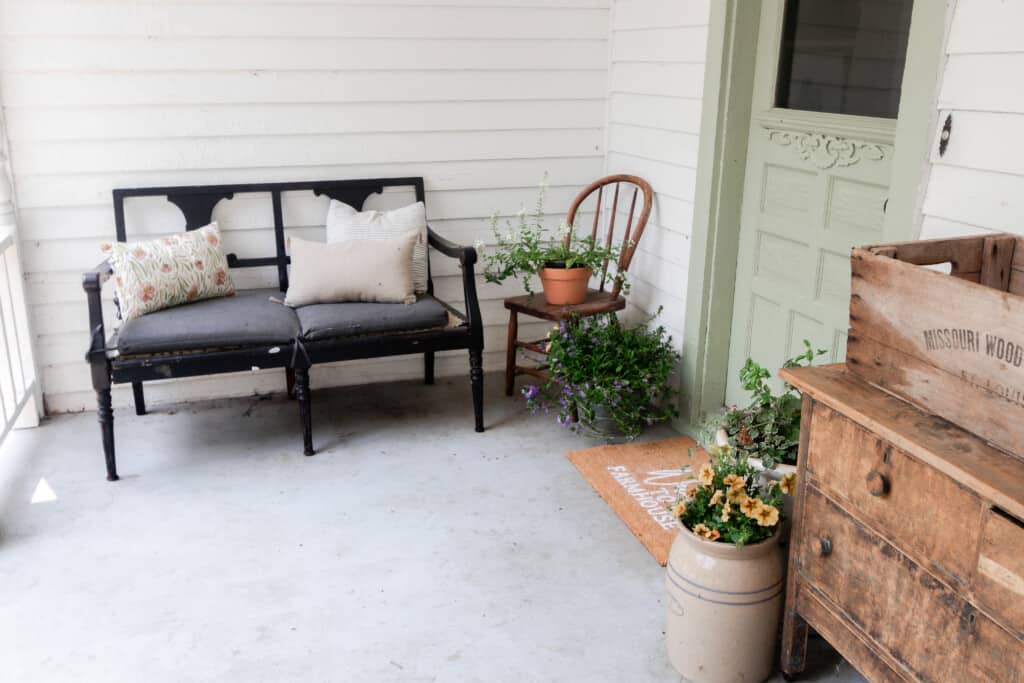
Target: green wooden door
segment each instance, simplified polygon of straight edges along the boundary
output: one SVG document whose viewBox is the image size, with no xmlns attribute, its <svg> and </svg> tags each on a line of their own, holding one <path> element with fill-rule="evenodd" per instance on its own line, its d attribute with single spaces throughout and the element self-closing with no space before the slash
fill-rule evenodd
<svg viewBox="0 0 1024 683">
<path fill-rule="evenodd" d="M 897 120 L 911 17 L 911 1 L 890 0 L 763 0 L 743 193 L 726 397 L 728 403 L 743 404 L 748 398 L 738 383 L 737 374 L 748 355 L 772 370 L 801 350 L 804 339 L 829 350 L 831 361 L 844 360 L 850 289 L 849 253 L 852 246 L 884 242 L 896 236 L 884 226 L 896 140 Z"/>
</svg>

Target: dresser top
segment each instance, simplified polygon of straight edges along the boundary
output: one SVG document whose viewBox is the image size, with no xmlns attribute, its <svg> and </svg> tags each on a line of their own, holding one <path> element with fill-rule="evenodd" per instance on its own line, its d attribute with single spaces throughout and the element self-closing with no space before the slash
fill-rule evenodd
<svg viewBox="0 0 1024 683">
<path fill-rule="evenodd" d="M 867 429 L 918 459 L 951 477 L 1018 519 L 1024 519 L 1024 459 L 1009 454 L 989 444 L 977 436 L 939 417 L 925 412 L 873 386 L 854 374 L 848 372 L 842 363 L 820 367 L 784 369 L 780 372 L 781 378 L 817 401 L 848 417 Z"/>
</svg>

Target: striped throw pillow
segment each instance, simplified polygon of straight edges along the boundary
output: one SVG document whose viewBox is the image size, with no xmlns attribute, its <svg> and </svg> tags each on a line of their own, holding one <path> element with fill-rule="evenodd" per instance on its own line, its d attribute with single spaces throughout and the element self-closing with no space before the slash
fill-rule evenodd
<svg viewBox="0 0 1024 683">
<path fill-rule="evenodd" d="M 418 202 L 392 211 L 377 211 L 373 210 L 360 212 L 348 205 L 332 199 L 330 203 L 326 224 L 326 239 L 328 243 L 354 240 L 379 239 L 393 239 L 405 236 L 411 231 L 416 230 L 418 235 L 412 253 L 412 270 L 414 290 L 418 294 L 426 293 L 428 276 L 427 253 L 427 227 L 424 202 Z"/>
</svg>

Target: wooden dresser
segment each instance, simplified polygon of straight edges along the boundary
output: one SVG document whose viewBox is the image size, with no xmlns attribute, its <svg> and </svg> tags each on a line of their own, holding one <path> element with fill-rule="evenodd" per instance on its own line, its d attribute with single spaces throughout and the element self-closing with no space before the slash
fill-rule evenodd
<svg viewBox="0 0 1024 683">
<path fill-rule="evenodd" d="M 1024 460 L 994 448 L 975 435 L 877 389 L 839 365 L 783 371 L 781 376 L 804 393 L 799 463 L 801 485 L 795 503 L 780 667 L 789 680 L 803 670 L 808 627 L 815 629 L 870 681 L 928 681 L 958 683 L 1024 682 Z"/>
</svg>

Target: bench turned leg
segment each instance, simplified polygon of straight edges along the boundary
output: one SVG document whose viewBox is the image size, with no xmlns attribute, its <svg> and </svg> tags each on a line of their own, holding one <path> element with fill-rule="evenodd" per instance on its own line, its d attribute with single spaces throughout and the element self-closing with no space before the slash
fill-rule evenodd
<svg viewBox="0 0 1024 683">
<path fill-rule="evenodd" d="M 515 343 L 518 337 L 518 320 L 516 311 L 510 311 L 506 357 L 505 382 L 505 392 L 507 396 L 512 396 L 514 392 L 514 387 L 516 372 L 516 347 Z"/>
<path fill-rule="evenodd" d="M 286 393 L 288 399 L 295 399 L 295 371 L 291 368 L 285 368 L 286 388 Z"/>
<path fill-rule="evenodd" d="M 475 432 L 484 432 L 483 405 L 483 384 L 482 349 L 469 349 L 470 363 L 470 376 L 475 417 Z"/>
<path fill-rule="evenodd" d="M 424 383 L 427 385 L 434 385 L 435 352 L 429 351 L 424 353 Z"/>
<path fill-rule="evenodd" d="M 116 470 L 113 422 L 113 412 L 110 388 L 97 389 L 98 413 L 98 420 L 100 424 L 108 481 L 117 481 L 119 477 Z"/>
<path fill-rule="evenodd" d="M 304 455 L 309 456 L 314 455 L 312 432 L 311 397 L 308 368 L 295 368 L 295 394 L 298 404 L 303 433 Z"/>
<path fill-rule="evenodd" d="M 141 416 L 147 413 L 143 386 L 142 382 L 132 382 L 132 387 L 135 410 L 137 415 Z"/>
</svg>

